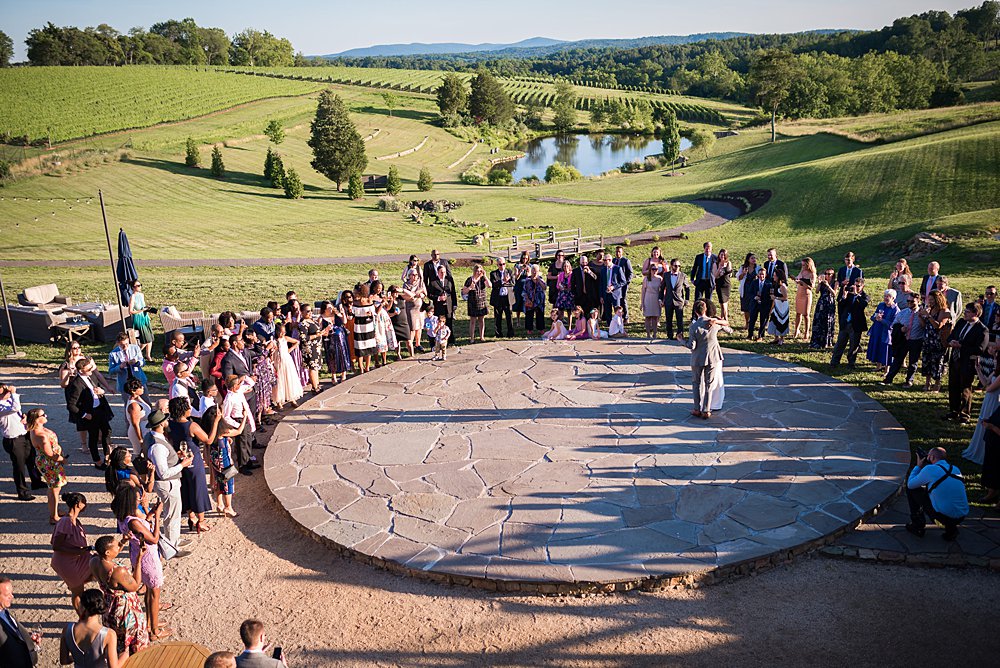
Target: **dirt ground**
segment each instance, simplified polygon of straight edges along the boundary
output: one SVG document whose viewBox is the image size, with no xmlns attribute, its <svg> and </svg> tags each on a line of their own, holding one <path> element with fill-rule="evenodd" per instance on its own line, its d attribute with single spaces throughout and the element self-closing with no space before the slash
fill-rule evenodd
<svg viewBox="0 0 1000 668">
<path fill-rule="evenodd" d="M 165 616 L 177 639 L 192 641 L 213 649 L 239 649 L 238 624 L 248 616 L 263 619 L 272 642 L 284 646 L 290 666 L 511 666 L 832 665 L 995 665 L 1000 647 L 1000 576 L 980 570 L 929 570 L 812 558 L 757 576 L 702 589 L 575 598 L 497 594 L 406 579 L 336 556 L 299 532 L 272 499 L 260 474 L 238 477 L 234 504 L 241 515 L 233 521 L 212 517 L 212 531 L 194 538 L 194 553 L 168 565 L 164 598 L 175 605 Z M 0 572 L 15 579 L 14 612 L 23 623 L 46 633 L 39 666 L 58 665 L 58 632 L 73 617 L 66 588 L 47 565 L 51 555 L 43 496 L 27 503 L 14 500 L 9 459 L 0 463 Z M 69 489 L 85 493 L 90 504 L 83 517 L 91 542 L 114 529 L 104 485 L 65 420 L 61 393 L 51 372 L 0 366 L 0 380 L 19 387 L 26 409 L 41 404 L 54 416 L 51 424 L 74 463 L 68 467 Z M 117 409 L 116 440 L 123 443 L 122 410 Z"/>
</svg>

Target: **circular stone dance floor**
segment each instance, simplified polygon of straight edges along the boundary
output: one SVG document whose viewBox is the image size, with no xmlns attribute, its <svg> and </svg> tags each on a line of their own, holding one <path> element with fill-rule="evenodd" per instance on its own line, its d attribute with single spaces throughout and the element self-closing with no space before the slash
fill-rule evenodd
<svg viewBox="0 0 1000 668">
<path fill-rule="evenodd" d="M 280 421 L 265 454 L 265 476 L 270 489 L 292 518 L 324 543 L 383 567 L 458 583 L 509 589 L 569 590 L 613 583 L 620 588 L 688 579 L 706 571 L 730 572 L 744 565 L 785 558 L 839 533 L 898 490 L 910 457 L 906 432 L 882 407 L 859 390 L 812 371 L 756 354 L 726 350 L 725 407 L 708 421 L 692 417 L 690 353 L 677 343 L 634 341 L 498 342 L 449 350 L 448 361 L 406 360 L 345 382 L 319 395 Z"/>
</svg>

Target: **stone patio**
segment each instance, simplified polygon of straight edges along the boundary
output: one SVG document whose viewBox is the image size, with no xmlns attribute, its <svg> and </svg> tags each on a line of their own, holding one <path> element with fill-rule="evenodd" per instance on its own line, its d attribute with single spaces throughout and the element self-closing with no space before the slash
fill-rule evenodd
<svg viewBox="0 0 1000 668">
<path fill-rule="evenodd" d="M 676 343 L 634 341 L 498 342 L 451 350 L 448 361 L 406 360 L 350 380 L 320 394 L 283 419 L 273 434 L 264 461 L 267 484 L 291 517 L 318 540 L 362 560 L 415 575 L 491 588 L 554 591 L 677 583 L 774 563 L 832 540 L 896 492 L 908 468 L 909 450 L 905 430 L 878 404 L 857 389 L 812 371 L 752 353 L 726 350 L 726 404 L 708 422 L 691 416 L 690 352 Z"/>
</svg>

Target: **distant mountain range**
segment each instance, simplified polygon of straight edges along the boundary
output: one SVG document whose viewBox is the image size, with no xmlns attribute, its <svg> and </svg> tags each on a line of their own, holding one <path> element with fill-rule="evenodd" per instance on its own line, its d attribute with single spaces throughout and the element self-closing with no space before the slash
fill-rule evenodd
<svg viewBox="0 0 1000 668">
<path fill-rule="evenodd" d="M 751 33 L 729 32 L 718 32 L 677 36 L 654 36 L 624 39 L 589 39 L 573 41 L 565 41 L 542 37 L 536 37 L 509 44 L 495 43 L 472 44 L 458 43 L 421 43 L 376 45 L 368 47 L 352 49 L 341 52 L 316 56 L 327 59 L 390 56 L 438 55 L 457 54 L 474 54 L 478 57 L 535 57 L 572 49 L 615 48 L 627 49 L 655 45 L 674 45 L 746 36 Z M 816 30 L 807 32 L 824 34 L 839 32 L 839 30 Z"/>
</svg>

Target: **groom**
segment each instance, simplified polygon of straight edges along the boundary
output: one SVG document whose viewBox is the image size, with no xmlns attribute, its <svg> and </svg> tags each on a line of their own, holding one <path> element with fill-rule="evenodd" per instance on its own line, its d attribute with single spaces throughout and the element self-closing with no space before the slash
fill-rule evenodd
<svg viewBox="0 0 1000 668">
<path fill-rule="evenodd" d="M 703 300 L 696 300 L 693 311 L 694 319 L 689 328 L 688 346 L 692 349 L 693 390 L 695 407 L 691 415 L 705 419 L 711 418 L 711 397 L 714 390 L 715 373 L 718 366 L 722 363 L 723 357 L 717 338 L 718 330 L 733 333 L 726 320 L 707 317 L 707 303 Z"/>
</svg>

